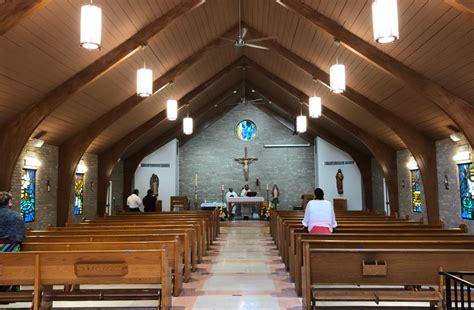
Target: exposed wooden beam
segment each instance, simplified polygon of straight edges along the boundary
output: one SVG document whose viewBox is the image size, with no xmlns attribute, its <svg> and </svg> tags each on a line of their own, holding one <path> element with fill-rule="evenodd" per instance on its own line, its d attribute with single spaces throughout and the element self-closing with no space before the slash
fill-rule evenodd
<svg viewBox="0 0 474 310">
<path fill-rule="evenodd" d="M 9 0 L 5 1 L 0 1 L 0 35 L 4 34 L 22 20 L 40 9 L 49 2 L 47 0 Z"/>
<path fill-rule="evenodd" d="M 324 128 L 316 121 L 313 120 L 308 123 L 308 128 L 307 133 L 314 137 L 319 136 L 331 144 L 332 144 L 350 155 L 357 164 L 360 171 L 363 183 L 364 199 L 366 209 L 373 210 L 372 186 L 371 157 L 357 150 L 335 135 L 328 130 Z M 285 126 L 291 125 L 294 121 L 293 119 L 297 112 L 296 110 L 293 111 L 287 104 L 283 104 L 277 99 L 271 96 L 268 92 L 264 92 L 264 97 L 271 98 L 273 105 L 276 105 L 284 114 L 280 113 L 274 109 L 268 109 L 271 116 Z M 260 106 L 256 106 L 262 110 L 264 109 Z"/>
<path fill-rule="evenodd" d="M 113 145 L 99 155 L 98 176 L 98 193 L 97 216 L 103 216 L 105 212 L 107 187 L 114 167 L 129 147 L 144 134 L 151 129 L 162 122 L 166 119 L 166 111 L 164 110 L 134 130 L 129 133 Z M 199 86 L 181 98 L 179 101 L 180 108 L 190 101 L 205 90 L 222 77 L 221 73 L 215 74 L 215 76 Z M 233 94 L 226 91 L 213 100 L 214 104 L 219 104 L 235 94 Z M 238 63 L 236 62 L 220 72 L 228 72 Z"/>
<path fill-rule="evenodd" d="M 464 12 L 470 14 L 474 14 L 474 2 L 471 0 L 444 0 L 444 2 L 448 4 L 454 8 L 462 12 Z"/>
<path fill-rule="evenodd" d="M 0 188 L 7 189 L 11 189 L 11 179 L 15 165 L 22 150 L 29 138 L 40 123 L 52 112 L 71 97 L 75 93 L 94 80 L 111 69 L 130 55 L 140 46 L 190 10 L 202 4 L 204 0 L 183 0 L 180 4 L 173 8 L 163 15 L 140 30 L 131 37 L 86 67 L 69 79 L 48 93 L 41 99 L 16 115 L 1 128 L 0 145 L 0 162 L 4 164 L 0 172 Z"/>
<path fill-rule="evenodd" d="M 71 185 L 77 165 L 87 149 L 97 136 L 99 136 L 103 131 L 120 118 L 146 99 L 134 94 L 111 110 L 105 113 L 91 124 L 61 145 L 59 149 L 58 182 L 57 224 L 67 222 L 68 208 L 71 197 Z M 154 89 L 159 89 L 168 83 L 198 61 L 208 51 L 213 48 L 219 43 L 217 39 L 197 53 L 187 59 L 154 81 Z M 227 67 L 182 98 L 184 101 L 188 101 L 218 80 L 232 69 L 240 62 L 238 60 Z M 154 123 L 159 115 L 153 118 L 140 127 L 149 126 Z M 166 114 L 163 111 L 162 118 Z"/>
<path fill-rule="evenodd" d="M 327 17 L 298 0 L 277 0 L 277 2 L 302 16 L 318 27 L 322 29 L 339 40 L 349 49 L 369 62 L 383 69 L 387 72 L 400 79 L 409 87 L 435 104 L 447 114 L 458 126 L 464 133 L 469 143 L 474 146 L 474 107 L 464 100 L 445 89 L 440 85 L 419 73 L 355 35 L 336 22 Z M 437 194 L 433 197 L 437 199 Z"/>
<path fill-rule="evenodd" d="M 361 106 L 378 118 L 386 123 L 393 130 L 398 133 L 400 137 L 405 143 L 415 158 L 418 164 L 422 178 L 425 195 L 426 206 L 429 223 L 439 223 L 438 191 L 435 143 L 414 129 L 404 121 L 378 105 L 368 106 L 368 102 L 363 103 L 358 101 Z M 298 98 L 304 102 L 308 103 L 308 96 L 298 89 L 247 58 L 249 62 L 252 66 L 259 67 L 262 74 Z M 328 108 L 325 106 L 322 111 Z"/>
<path fill-rule="evenodd" d="M 124 186 L 123 191 L 124 195 L 123 199 L 125 207 L 126 203 L 126 196 L 131 193 L 134 178 L 134 174 L 139 164 L 144 157 L 167 143 L 174 139 L 189 139 L 182 132 L 181 127 L 181 123 L 178 124 L 155 139 L 149 142 L 148 145 L 124 160 Z M 210 112 L 202 114 L 196 121 L 193 135 L 194 135 L 213 123 L 220 117 L 232 109 L 234 107 L 222 105 L 210 110 Z M 210 106 L 214 106 L 213 101 L 207 105 Z"/>
</svg>

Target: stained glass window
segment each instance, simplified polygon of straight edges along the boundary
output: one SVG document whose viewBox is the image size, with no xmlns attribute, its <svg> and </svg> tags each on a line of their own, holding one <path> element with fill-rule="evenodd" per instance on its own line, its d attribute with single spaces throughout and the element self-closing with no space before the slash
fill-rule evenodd
<svg viewBox="0 0 474 310">
<path fill-rule="evenodd" d="M 460 195 L 461 205 L 461 218 L 474 220 L 474 167 L 472 163 L 458 164 L 459 172 Z"/>
<path fill-rule="evenodd" d="M 84 174 L 80 173 L 76 173 L 75 175 L 74 182 L 74 213 L 75 215 L 79 215 L 83 213 L 84 188 Z"/>
<path fill-rule="evenodd" d="M 421 177 L 419 168 L 414 170 L 410 170 L 411 180 L 412 202 L 412 208 L 413 212 L 421 213 L 422 211 L 421 190 Z"/>
<path fill-rule="evenodd" d="M 35 215 L 36 191 L 35 193 L 36 187 L 36 170 L 24 168 L 22 169 L 21 182 L 21 190 L 20 207 L 20 211 L 24 219 L 25 224 L 26 223 L 35 221 Z"/>
<path fill-rule="evenodd" d="M 257 132 L 257 128 L 254 122 L 250 120 L 244 120 L 240 122 L 239 122 L 236 127 L 236 134 L 239 138 L 240 139 L 244 141 L 249 141 L 255 138 L 256 132 Z"/>
</svg>

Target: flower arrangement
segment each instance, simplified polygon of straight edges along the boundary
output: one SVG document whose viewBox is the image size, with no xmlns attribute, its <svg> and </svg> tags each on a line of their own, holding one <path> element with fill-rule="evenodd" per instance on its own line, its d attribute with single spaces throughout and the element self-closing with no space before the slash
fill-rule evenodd
<svg viewBox="0 0 474 310">
<path fill-rule="evenodd" d="M 260 218 L 263 219 L 269 220 L 270 216 L 270 210 L 273 209 L 273 204 L 270 202 L 263 202 L 260 208 Z"/>
<path fill-rule="evenodd" d="M 227 213 L 227 209 L 224 207 L 218 207 L 217 209 L 219 216 L 221 220 L 222 221 L 223 221 L 227 220 L 228 216 Z"/>
</svg>

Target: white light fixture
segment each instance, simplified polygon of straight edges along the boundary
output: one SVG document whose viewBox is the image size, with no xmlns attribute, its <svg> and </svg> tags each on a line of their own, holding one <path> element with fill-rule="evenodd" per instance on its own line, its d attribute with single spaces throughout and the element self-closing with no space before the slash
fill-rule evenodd
<svg viewBox="0 0 474 310">
<path fill-rule="evenodd" d="M 191 135 L 193 132 L 193 120 L 192 118 L 188 116 L 183 119 L 183 130 L 184 134 L 189 135 Z"/>
<path fill-rule="evenodd" d="M 343 93 L 345 90 L 345 65 L 336 63 L 330 67 L 330 88 L 331 92 L 336 93 Z"/>
<path fill-rule="evenodd" d="M 307 120 L 306 116 L 302 114 L 302 102 L 301 104 L 301 112 L 299 116 L 297 116 L 296 121 L 296 130 L 298 133 L 302 133 L 306 132 L 307 128 Z"/>
<path fill-rule="evenodd" d="M 167 102 L 167 119 L 171 121 L 173 121 L 177 119 L 178 111 L 178 107 L 177 100 L 173 99 L 168 99 Z"/>
<path fill-rule="evenodd" d="M 399 38 L 398 15 L 397 4 L 397 0 L 373 0 L 372 5 L 373 30 L 374 36 L 374 40 L 379 43 L 389 43 L 393 42 Z"/>
<path fill-rule="evenodd" d="M 146 68 L 146 61 L 145 63 L 146 57 L 145 50 L 147 46 L 145 44 L 143 47 L 144 57 L 144 59 L 143 68 L 137 70 L 137 95 L 141 97 L 148 97 L 152 95 L 153 91 L 153 74 L 151 69 Z"/>
<path fill-rule="evenodd" d="M 317 118 L 321 116 L 322 110 L 321 102 L 321 98 L 316 96 L 311 96 L 313 97 L 309 97 L 309 117 L 313 118 Z"/>
<path fill-rule="evenodd" d="M 39 148 L 41 148 L 43 146 L 44 142 L 44 140 L 39 139 L 35 138 L 31 138 L 31 141 L 34 147 Z"/>
<path fill-rule="evenodd" d="M 41 166 L 41 161 L 39 161 L 36 157 L 35 153 L 30 151 L 27 151 L 24 160 L 24 165 L 26 168 L 30 168 L 35 169 Z"/>
<path fill-rule="evenodd" d="M 183 133 L 187 135 L 191 135 L 193 132 L 193 120 L 190 116 L 189 118 L 189 104 L 187 104 L 187 115 L 183 120 Z"/>
<path fill-rule="evenodd" d="M 101 8 L 98 6 L 93 4 L 91 0 L 91 4 L 85 4 L 81 6 L 81 13 L 80 36 L 80 43 L 81 47 L 88 49 L 96 49 L 100 48 L 101 44 Z"/>
<path fill-rule="evenodd" d="M 471 150 L 468 143 L 463 145 L 459 145 L 457 154 L 454 155 L 453 158 L 454 161 L 459 164 L 462 163 L 467 163 L 472 161 L 471 158 Z"/>
<path fill-rule="evenodd" d="M 458 142 L 464 139 L 465 138 L 462 132 L 455 132 L 450 135 L 450 139 L 454 142 Z"/>
<path fill-rule="evenodd" d="M 77 164 L 76 173 L 82 173 L 82 174 L 87 172 L 88 170 L 88 169 L 84 161 L 84 160 L 81 159 L 78 165 Z"/>
<path fill-rule="evenodd" d="M 406 165 L 406 167 L 410 170 L 417 170 L 418 168 L 417 162 L 416 161 L 412 155 Z"/>
</svg>

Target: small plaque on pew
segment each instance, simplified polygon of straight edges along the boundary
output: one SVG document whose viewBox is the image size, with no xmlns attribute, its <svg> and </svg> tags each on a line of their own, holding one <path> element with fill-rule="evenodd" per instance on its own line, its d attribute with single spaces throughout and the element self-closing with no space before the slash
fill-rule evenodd
<svg viewBox="0 0 474 310">
<path fill-rule="evenodd" d="M 124 276 L 128 274 L 128 267 L 126 263 L 75 263 L 75 272 L 76 276 L 81 277 L 105 277 L 109 276 L 111 277 Z"/>
<path fill-rule="evenodd" d="M 365 276 L 386 276 L 387 274 L 387 265 L 385 261 L 376 261 L 378 260 L 372 261 L 367 261 L 363 260 L 362 263 L 362 275 Z"/>
</svg>

